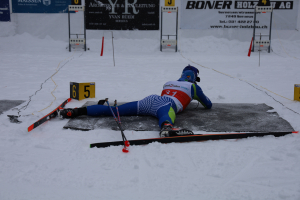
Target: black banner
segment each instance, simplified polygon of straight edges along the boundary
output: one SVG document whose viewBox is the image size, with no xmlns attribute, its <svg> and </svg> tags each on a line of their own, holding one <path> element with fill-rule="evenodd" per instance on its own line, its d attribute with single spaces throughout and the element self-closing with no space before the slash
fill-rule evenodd
<svg viewBox="0 0 300 200">
<path fill-rule="evenodd" d="M 86 25 L 86 29 L 103 30 L 159 30 L 159 0 L 85 0 Z"/>
</svg>

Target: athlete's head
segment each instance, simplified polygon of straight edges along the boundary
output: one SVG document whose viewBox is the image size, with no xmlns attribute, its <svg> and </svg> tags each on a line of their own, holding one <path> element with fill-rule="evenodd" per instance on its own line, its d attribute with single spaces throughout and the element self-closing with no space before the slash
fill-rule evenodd
<svg viewBox="0 0 300 200">
<path fill-rule="evenodd" d="M 187 81 L 193 83 L 200 82 L 200 78 L 198 77 L 197 76 L 199 72 L 200 71 L 196 68 L 192 66 L 188 65 L 189 66 L 186 66 L 183 70 L 181 77 L 178 81 Z"/>
</svg>

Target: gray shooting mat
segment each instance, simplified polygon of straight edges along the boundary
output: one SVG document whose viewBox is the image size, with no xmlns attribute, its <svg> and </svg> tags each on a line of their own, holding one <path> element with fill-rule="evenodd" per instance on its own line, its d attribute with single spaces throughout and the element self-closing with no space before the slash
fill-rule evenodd
<svg viewBox="0 0 300 200">
<path fill-rule="evenodd" d="M 13 108 L 23 103 L 24 102 L 26 101 L 20 100 L 0 100 L 0 115 L 4 112 Z"/>
<path fill-rule="evenodd" d="M 201 104 L 199 106 L 197 102 L 193 102 L 181 113 L 177 114 L 175 123 L 175 127 L 189 129 L 193 131 L 218 132 L 269 132 L 294 131 L 294 130 L 289 123 L 278 115 L 278 113 L 271 111 L 273 108 L 264 104 L 234 103 L 214 103 L 211 109 L 208 110 L 203 108 Z M 117 130 L 118 128 L 113 116 L 101 116 L 97 117 L 85 116 L 81 116 L 77 118 L 70 119 L 64 127 L 66 129 L 82 130 L 85 131 L 97 129 L 110 129 Z M 150 116 L 121 116 L 122 125 L 125 130 L 146 131 L 160 131 L 157 118 Z M 94 105 L 98 103 L 89 101 L 82 106 Z"/>
</svg>

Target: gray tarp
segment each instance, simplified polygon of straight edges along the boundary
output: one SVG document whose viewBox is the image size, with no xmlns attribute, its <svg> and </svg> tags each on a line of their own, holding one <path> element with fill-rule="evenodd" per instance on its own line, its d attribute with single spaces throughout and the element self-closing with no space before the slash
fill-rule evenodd
<svg viewBox="0 0 300 200">
<path fill-rule="evenodd" d="M 275 112 L 270 112 L 273 108 L 264 104 L 234 103 L 214 103 L 212 109 L 208 110 L 204 109 L 201 104 L 197 107 L 198 103 L 193 102 L 181 113 L 177 114 L 175 124 L 176 127 L 185 128 L 195 131 L 218 132 L 264 132 L 295 131 L 288 122 L 282 118 Z M 66 128 L 80 130 L 107 129 L 112 129 L 116 130 L 117 126 L 112 116 L 103 116 L 97 117 L 81 116 L 71 120 L 63 127 Z M 147 116 L 122 116 L 121 119 L 124 130 L 149 131 L 159 131 L 158 121 L 155 117 Z M 95 102 L 87 101 L 84 106 L 97 104 Z"/>
</svg>

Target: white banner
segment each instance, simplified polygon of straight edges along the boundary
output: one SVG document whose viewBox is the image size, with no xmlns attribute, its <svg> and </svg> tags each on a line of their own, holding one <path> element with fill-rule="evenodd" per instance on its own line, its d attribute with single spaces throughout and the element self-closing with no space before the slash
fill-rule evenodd
<svg viewBox="0 0 300 200">
<path fill-rule="evenodd" d="M 254 7 L 258 4 L 258 0 L 254 1 L 241 0 L 209 1 L 203 1 L 181 0 L 181 12 L 180 29 L 233 29 L 247 29 L 245 28 L 253 29 L 254 23 Z M 295 30 L 297 26 L 298 6 L 299 0 L 283 0 L 279 1 L 270 1 L 271 5 L 273 8 L 272 29 L 291 30 Z M 256 13 L 256 28 L 268 30 L 270 26 L 271 12 L 265 13 Z"/>
</svg>

